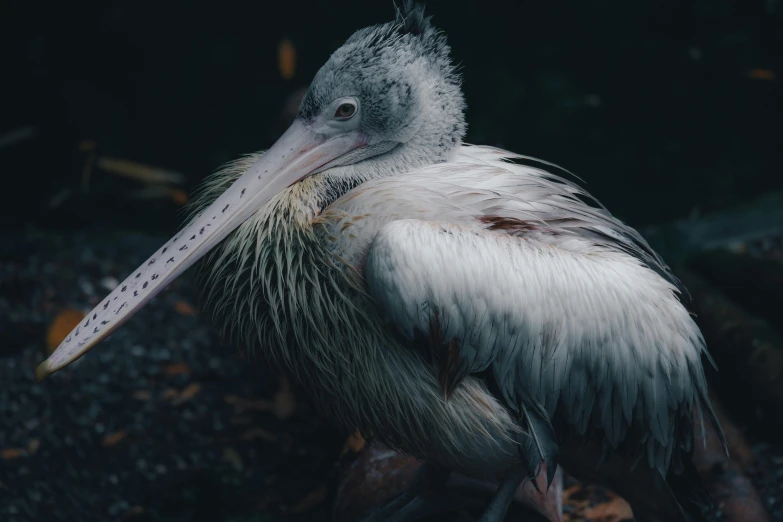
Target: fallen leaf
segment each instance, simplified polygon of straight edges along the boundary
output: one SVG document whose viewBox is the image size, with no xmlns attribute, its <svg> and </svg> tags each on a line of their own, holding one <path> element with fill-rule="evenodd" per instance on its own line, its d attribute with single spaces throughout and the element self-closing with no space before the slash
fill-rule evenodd
<svg viewBox="0 0 783 522">
<path fill-rule="evenodd" d="M 758 80 L 773 81 L 776 77 L 774 71 L 767 69 L 759 68 L 755 68 L 748 71 L 747 76 L 752 79 Z"/>
<path fill-rule="evenodd" d="M 563 490 L 562 503 L 564 507 L 564 522 L 584 522 L 585 518 L 585 512 L 590 506 L 592 498 L 592 493 L 590 489 L 580 484 L 575 484 Z"/>
<path fill-rule="evenodd" d="M 192 372 L 189 366 L 184 363 L 177 363 L 175 364 L 171 364 L 163 365 L 162 368 L 163 373 L 170 376 L 177 375 L 188 375 Z"/>
<path fill-rule="evenodd" d="M 580 484 L 575 484 L 565 489 L 564 488 L 563 495 L 564 499 L 572 496 L 578 493 L 582 488 Z"/>
<path fill-rule="evenodd" d="M 326 499 L 327 493 L 326 485 L 322 485 L 309 493 L 295 506 L 289 511 L 292 513 L 297 514 L 306 512 L 322 503 Z"/>
<path fill-rule="evenodd" d="M 24 450 L 19 448 L 8 448 L 6 449 L 0 450 L 0 457 L 4 460 L 10 460 L 18 458 L 24 455 Z"/>
<path fill-rule="evenodd" d="M 151 398 L 151 394 L 149 391 L 145 390 L 138 390 L 132 393 L 133 398 L 140 400 L 148 400 Z"/>
<path fill-rule="evenodd" d="M 359 453 L 363 449 L 366 444 L 366 442 L 364 438 L 358 430 L 348 437 L 343 446 L 340 455 L 341 457 L 349 453 Z"/>
<path fill-rule="evenodd" d="M 182 390 L 179 394 L 174 401 L 174 404 L 181 404 L 186 401 L 192 398 L 197 394 L 198 394 L 201 388 L 201 383 L 191 383 Z"/>
<path fill-rule="evenodd" d="M 276 435 L 262 428 L 254 428 L 244 432 L 240 435 L 240 439 L 244 441 L 249 441 L 259 439 L 261 439 L 267 442 L 275 442 L 279 439 Z"/>
<path fill-rule="evenodd" d="M 188 316 L 189 315 L 196 315 L 196 311 L 194 307 L 186 301 L 182 300 L 175 302 L 174 307 L 176 312 L 182 315 Z"/>
<path fill-rule="evenodd" d="M 113 446 L 117 444 L 127 437 L 129 433 L 128 430 L 122 429 L 108 435 L 103 438 L 102 442 L 102 446 L 107 447 Z"/>
<path fill-rule="evenodd" d="M 182 190 L 178 189 L 172 189 L 170 193 L 173 202 L 178 205 L 184 205 L 189 201 L 189 197 L 188 193 Z"/>
<path fill-rule="evenodd" d="M 84 318 L 86 314 L 79 310 L 67 308 L 61 311 L 54 319 L 48 328 L 47 337 L 47 348 L 49 355 L 57 348 L 71 331 L 79 325 L 80 321 Z"/>
<path fill-rule="evenodd" d="M 37 438 L 33 438 L 28 442 L 27 446 L 27 450 L 28 454 L 33 455 L 37 452 L 40 446 L 40 439 Z"/>
<path fill-rule="evenodd" d="M 290 40 L 284 39 L 278 44 L 278 67 L 281 77 L 286 80 L 290 80 L 294 76 L 296 68 L 296 50 L 293 44 Z"/>
</svg>

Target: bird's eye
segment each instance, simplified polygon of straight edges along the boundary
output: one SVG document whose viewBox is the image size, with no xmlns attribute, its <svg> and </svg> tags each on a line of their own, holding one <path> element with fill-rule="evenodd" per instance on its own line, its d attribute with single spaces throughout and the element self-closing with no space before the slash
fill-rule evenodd
<svg viewBox="0 0 783 522">
<path fill-rule="evenodd" d="M 342 103 L 337 109 L 335 113 L 334 117 L 345 119 L 352 117 L 355 113 L 356 109 L 355 105 L 351 103 Z"/>
</svg>

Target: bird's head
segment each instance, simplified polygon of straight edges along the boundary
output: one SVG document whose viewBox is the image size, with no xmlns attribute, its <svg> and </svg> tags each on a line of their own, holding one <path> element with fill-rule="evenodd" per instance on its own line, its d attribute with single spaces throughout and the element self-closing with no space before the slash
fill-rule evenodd
<svg viewBox="0 0 783 522">
<path fill-rule="evenodd" d="M 316 75 L 290 128 L 226 190 L 105 298 L 37 369 L 36 376 L 40 379 L 76 360 L 122 324 L 172 281 L 288 187 L 314 175 L 355 176 L 361 171 L 367 177 L 386 175 L 445 160 L 459 145 L 465 131 L 463 98 L 444 37 L 430 23 L 422 8 L 407 2 L 395 21 L 359 30 L 334 53 Z"/>
<path fill-rule="evenodd" d="M 454 71 L 445 37 L 431 25 L 429 18 L 424 16 L 424 8 L 407 3 L 403 12 L 399 12 L 395 21 L 357 31 L 333 54 L 316 75 L 302 102 L 297 120 L 317 133 L 336 136 L 347 135 L 361 145 L 333 160 L 328 166 L 354 164 L 386 153 L 397 148 L 404 148 L 407 160 L 391 168 L 410 168 L 423 164 L 444 161 L 462 140 L 465 131 L 463 98 L 458 77 Z"/>
</svg>

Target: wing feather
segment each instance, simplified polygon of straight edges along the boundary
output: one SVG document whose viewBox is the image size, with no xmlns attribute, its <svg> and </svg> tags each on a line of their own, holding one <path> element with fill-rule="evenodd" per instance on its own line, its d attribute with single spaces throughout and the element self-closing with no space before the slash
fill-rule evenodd
<svg viewBox="0 0 783 522">
<path fill-rule="evenodd" d="M 549 242 L 492 231 L 478 223 L 474 225 L 407 219 L 386 223 L 375 237 L 365 258 L 364 273 L 369 291 L 394 327 L 409 340 L 439 324 L 442 345 L 458 349 L 462 375 L 490 372 L 499 388 L 499 394 L 509 408 L 521 414 L 533 432 L 534 453 L 543 460 L 556 452 L 547 446 L 546 424 L 559 415 L 580 434 L 600 429 L 610 452 L 629 442 L 629 433 L 642 434 L 639 451 L 646 455 L 648 464 L 666 476 L 680 437 L 679 426 L 682 418 L 706 403 L 706 387 L 700 357 L 704 349 L 702 335 L 677 296 L 675 287 L 640 259 L 621 250 L 596 245 L 575 251 L 562 249 Z"/>
</svg>

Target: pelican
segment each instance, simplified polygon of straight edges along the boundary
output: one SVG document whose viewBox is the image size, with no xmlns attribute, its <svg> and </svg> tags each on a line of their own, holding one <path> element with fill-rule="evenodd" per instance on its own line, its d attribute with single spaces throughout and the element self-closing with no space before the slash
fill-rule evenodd
<svg viewBox="0 0 783 522">
<path fill-rule="evenodd" d="M 414 520 L 410 506 L 421 505 L 424 490 L 441 486 L 451 472 L 498 485 L 481 522 L 501 522 L 519 485 L 530 479 L 547 487 L 559 466 L 579 479 L 607 484 L 630 502 L 638 521 L 703 521 L 699 506 L 705 501 L 691 458 L 695 430 L 704 426 L 703 414 L 717 425 L 707 394 L 702 358 L 708 358 L 702 335 L 681 300 L 682 288 L 667 266 L 636 231 L 622 223 L 552 165 L 492 147 L 465 144 L 465 102 L 444 34 L 435 28 L 421 6 L 407 3 L 397 11 L 395 21 L 357 30 L 315 75 L 290 128 L 267 150 L 240 159 L 209 178 L 196 200 L 190 222 L 97 305 L 37 370 L 39 380 L 76 360 L 126 321 L 195 262 L 205 307 L 226 337 L 261 354 L 288 373 L 308 393 L 319 412 L 350 431 L 356 430 L 425 462 L 421 476 L 410 492 L 369 514 L 367 520 Z"/>
</svg>

